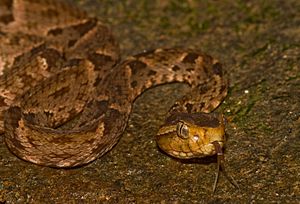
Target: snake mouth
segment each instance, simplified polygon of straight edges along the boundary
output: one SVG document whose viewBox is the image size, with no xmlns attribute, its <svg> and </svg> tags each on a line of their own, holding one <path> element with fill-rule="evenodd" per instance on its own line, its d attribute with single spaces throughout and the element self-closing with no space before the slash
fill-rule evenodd
<svg viewBox="0 0 300 204">
<path fill-rule="evenodd" d="M 173 149 L 166 149 L 162 147 L 159 147 L 163 150 L 168 154 L 173 157 L 181 159 L 185 159 L 202 158 L 207 156 L 211 156 L 215 155 L 219 156 L 223 155 L 223 150 L 222 150 L 224 142 L 222 141 L 215 141 L 213 142 L 208 144 L 196 150 L 194 150 L 190 149 L 189 151 L 185 151 Z"/>
<path fill-rule="evenodd" d="M 180 151 L 170 150 L 172 151 L 168 151 L 167 153 L 172 156 L 176 158 L 183 159 L 188 159 L 200 157 L 201 157 L 205 156 L 202 154 L 202 156 L 200 155 L 196 156 L 194 152 L 186 152 Z"/>
<path fill-rule="evenodd" d="M 222 147 L 223 145 L 223 141 L 213 141 L 211 144 L 213 145 L 216 153 L 218 157 L 221 156 L 225 155 L 224 154 Z"/>
</svg>

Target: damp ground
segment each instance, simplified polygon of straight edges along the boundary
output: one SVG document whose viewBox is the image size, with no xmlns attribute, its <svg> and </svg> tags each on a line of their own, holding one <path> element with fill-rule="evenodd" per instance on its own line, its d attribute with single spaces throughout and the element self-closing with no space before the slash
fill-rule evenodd
<svg viewBox="0 0 300 204">
<path fill-rule="evenodd" d="M 120 141 L 112 151 L 89 165 L 75 169 L 63 170 L 41 167 L 22 161 L 11 154 L 6 147 L 2 136 L 0 142 L 0 203 L 300 203 L 300 36 L 300 4 L 299 0 L 279 1 L 234 1 L 226 0 L 222 1 L 164 0 L 157 1 L 137 0 L 126 1 L 110 0 L 101 1 L 81 0 L 76 3 L 111 26 L 120 44 L 123 58 L 142 51 L 160 47 L 184 47 L 200 49 L 220 60 L 227 71 L 230 82 L 229 95 L 217 111 L 224 113 L 228 119 L 227 130 L 228 139 L 225 151 L 227 169 L 239 185 L 239 190 L 232 186 L 221 173 L 216 193 L 212 195 L 212 187 L 216 170 L 216 162 L 215 158 L 193 162 L 178 161 L 167 156 L 158 149 L 154 140 L 154 136 L 164 119 L 165 114 L 176 99 L 188 91 L 189 87 L 178 84 L 163 86 L 148 91 L 136 100 L 127 128 Z"/>
</svg>

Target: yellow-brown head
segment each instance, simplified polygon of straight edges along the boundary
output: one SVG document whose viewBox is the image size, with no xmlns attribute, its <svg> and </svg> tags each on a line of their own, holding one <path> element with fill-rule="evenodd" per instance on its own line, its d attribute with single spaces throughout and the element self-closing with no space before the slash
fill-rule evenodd
<svg viewBox="0 0 300 204">
<path fill-rule="evenodd" d="M 221 148 L 223 147 L 225 140 L 225 135 L 224 118 L 222 114 L 212 113 L 174 113 L 166 119 L 165 123 L 159 130 L 157 134 L 157 143 L 160 148 L 165 152 L 170 155 L 177 158 L 183 159 L 196 158 L 214 155 L 214 154 L 218 153 L 214 144 L 218 143 Z"/>
</svg>

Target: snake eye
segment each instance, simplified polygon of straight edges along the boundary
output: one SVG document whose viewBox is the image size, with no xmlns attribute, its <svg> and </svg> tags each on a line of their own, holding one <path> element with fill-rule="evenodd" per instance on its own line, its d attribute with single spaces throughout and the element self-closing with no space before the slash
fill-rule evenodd
<svg viewBox="0 0 300 204">
<path fill-rule="evenodd" d="M 180 121 L 177 125 L 176 132 L 177 130 L 177 135 L 182 138 L 185 139 L 187 139 L 189 136 L 189 128 L 185 123 Z"/>
</svg>

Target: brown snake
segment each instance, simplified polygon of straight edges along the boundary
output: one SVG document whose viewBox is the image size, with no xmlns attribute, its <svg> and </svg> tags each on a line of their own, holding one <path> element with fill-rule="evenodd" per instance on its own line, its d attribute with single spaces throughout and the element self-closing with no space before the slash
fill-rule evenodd
<svg viewBox="0 0 300 204">
<path fill-rule="evenodd" d="M 86 13 L 66 1 L 52 0 L 1 0 L 0 5 L 0 131 L 5 133 L 5 142 L 12 153 L 25 160 L 36 164 L 53 167 L 73 167 L 86 164 L 100 157 L 108 151 L 117 143 L 125 128 L 134 101 L 145 89 L 162 84 L 174 82 L 185 82 L 191 86 L 191 91 L 171 108 L 165 123 L 160 129 L 156 137 L 158 146 L 168 154 L 182 159 L 208 156 L 218 154 L 218 168 L 223 167 L 223 154 L 222 150 L 225 140 L 224 119 L 221 114 L 211 113 L 222 101 L 227 93 L 227 81 L 223 76 L 221 65 L 217 60 L 197 50 L 173 48 L 169 49 L 157 49 L 129 57 L 122 62 L 119 62 L 119 48 L 109 28 L 97 19 L 87 17 Z"/>
</svg>

